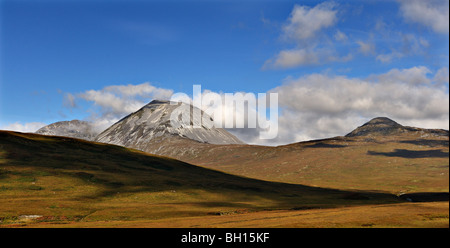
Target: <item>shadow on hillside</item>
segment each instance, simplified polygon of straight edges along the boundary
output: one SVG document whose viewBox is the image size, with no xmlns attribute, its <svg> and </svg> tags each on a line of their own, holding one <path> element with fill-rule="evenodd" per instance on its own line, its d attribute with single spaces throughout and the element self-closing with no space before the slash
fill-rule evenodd
<svg viewBox="0 0 450 248">
<path fill-rule="evenodd" d="M 422 192 L 418 193 L 409 193 L 400 195 L 399 198 L 412 202 L 428 202 L 445 201 L 449 201 L 449 193 L 447 192 Z"/>
<path fill-rule="evenodd" d="M 449 153 L 448 152 L 444 152 L 440 149 L 432 150 L 420 151 L 414 150 L 400 149 L 396 149 L 392 152 L 382 152 L 368 151 L 367 153 L 368 155 L 385 156 L 392 157 L 413 158 L 444 158 L 449 157 Z"/>
<path fill-rule="evenodd" d="M 399 143 L 405 143 L 412 144 L 420 146 L 437 147 L 449 147 L 449 140 L 430 140 L 420 139 L 418 140 L 409 140 L 399 141 Z"/>
<path fill-rule="evenodd" d="M 314 144 L 305 146 L 305 147 L 310 148 L 343 148 L 348 146 L 345 145 L 331 144 L 323 143 L 319 143 L 321 142 Z"/>
</svg>

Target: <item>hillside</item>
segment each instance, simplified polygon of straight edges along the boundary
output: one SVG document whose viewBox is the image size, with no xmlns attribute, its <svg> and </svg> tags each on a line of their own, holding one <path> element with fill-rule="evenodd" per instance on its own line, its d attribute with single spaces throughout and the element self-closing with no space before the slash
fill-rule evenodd
<svg viewBox="0 0 450 248">
<path fill-rule="evenodd" d="M 201 217 L 252 212 L 265 210 L 333 208 L 343 206 L 350 206 L 397 203 L 404 201 L 391 194 L 357 191 L 345 191 L 282 183 L 269 182 L 231 175 L 196 166 L 169 158 L 151 155 L 135 150 L 113 145 L 90 142 L 78 139 L 3 131 L 0 131 L 0 225 L 7 225 L 17 223 L 26 223 L 30 217 L 33 223 L 95 223 L 101 221 L 125 221 L 160 220 L 174 218 Z"/>
<path fill-rule="evenodd" d="M 233 174 L 266 180 L 340 189 L 380 190 L 396 194 L 411 192 L 449 192 L 449 140 L 448 131 L 405 127 L 386 118 L 376 118 L 344 137 L 340 137 L 296 143 L 277 147 L 272 147 L 248 145 L 216 145 L 187 143 L 181 140 L 173 141 L 169 144 L 161 142 L 160 148 L 156 153 Z"/>
</svg>

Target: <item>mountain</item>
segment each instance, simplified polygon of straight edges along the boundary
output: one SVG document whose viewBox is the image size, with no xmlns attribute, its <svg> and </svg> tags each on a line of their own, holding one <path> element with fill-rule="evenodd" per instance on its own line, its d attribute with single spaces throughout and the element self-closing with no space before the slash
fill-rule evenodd
<svg viewBox="0 0 450 248">
<path fill-rule="evenodd" d="M 400 135 L 409 135 L 415 133 L 419 133 L 425 135 L 449 136 L 448 130 L 432 129 L 427 129 L 403 126 L 392 120 L 386 117 L 378 117 L 373 119 L 349 133 L 346 137 L 371 136 L 377 136 Z"/>
<path fill-rule="evenodd" d="M 85 121 L 75 120 L 69 121 L 62 121 L 53 123 L 43 127 L 36 131 L 35 133 L 44 135 L 61 136 L 77 138 L 87 140 L 94 140 L 96 136 L 97 136 L 99 132 L 95 130 L 95 129 L 91 123 Z"/>
<path fill-rule="evenodd" d="M 152 152 L 163 144 L 161 143 L 177 140 L 184 141 L 190 143 L 227 144 L 242 144 L 244 143 L 224 129 L 204 126 L 203 122 L 212 120 L 213 119 L 203 113 L 202 119 L 196 118 L 193 114 L 194 107 L 183 103 L 184 111 L 190 111 L 190 123 L 184 123 L 178 119 L 178 127 L 172 125 L 170 118 L 173 112 L 181 105 L 179 104 L 174 105 L 167 101 L 162 101 L 154 100 L 137 111 L 125 117 L 101 133 L 96 137 L 95 141 L 105 143 L 119 145 L 148 152 Z"/>
</svg>

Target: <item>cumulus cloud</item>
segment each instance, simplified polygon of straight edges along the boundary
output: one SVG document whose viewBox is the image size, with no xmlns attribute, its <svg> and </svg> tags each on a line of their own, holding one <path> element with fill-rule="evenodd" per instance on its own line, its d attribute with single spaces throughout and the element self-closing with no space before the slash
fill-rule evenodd
<svg viewBox="0 0 450 248">
<path fill-rule="evenodd" d="M 369 80 L 376 81 L 380 83 L 387 84 L 399 84 L 397 83 L 416 85 L 427 85 L 431 83 L 432 79 L 427 76 L 431 73 L 431 70 L 424 66 L 417 66 L 412 68 L 402 69 L 398 69 L 396 68 L 392 69 L 386 73 L 378 75 L 373 75 L 369 77 Z"/>
<path fill-rule="evenodd" d="M 449 84 L 449 71 L 448 67 L 441 67 L 436 73 L 433 79 L 436 83 L 441 85 L 444 84 Z"/>
<path fill-rule="evenodd" d="M 270 68 L 290 68 L 298 66 L 319 64 L 319 57 L 317 53 L 313 50 L 301 49 L 293 49 L 291 50 L 283 50 L 278 53 L 275 58 L 267 60 L 263 66 L 263 69 Z"/>
<path fill-rule="evenodd" d="M 126 85 L 117 85 L 107 86 L 100 90 L 90 90 L 77 94 L 76 97 L 89 101 L 100 107 L 103 115 L 107 115 L 120 116 L 135 111 L 153 99 L 161 99 L 159 100 L 169 99 L 173 92 L 172 90 L 165 89 L 156 87 L 147 82 L 146 83 L 135 85 L 130 84 Z"/>
<path fill-rule="evenodd" d="M 359 45 L 359 50 L 362 54 L 366 55 L 373 54 L 375 51 L 375 45 L 373 43 L 369 42 L 364 42 L 359 40 L 355 42 Z"/>
<path fill-rule="evenodd" d="M 25 123 L 16 122 L 11 124 L 10 124 L 0 127 L 1 130 L 8 130 L 12 131 L 23 132 L 27 133 L 30 132 L 34 132 L 41 128 L 42 127 L 47 125 L 47 124 L 39 122 L 35 122 Z"/>
<path fill-rule="evenodd" d="M 271 68 L 274 69 L 280 69 L 291 68 L 299 66 L 320 65 L 325 63 L 334 62 L 345 62 L 349 61 L 353 59 L 353 55 L 350 53 L 344 56 L 338 55 L 333 49 L 319 48 L 315 48 L 313 49 L 301 49 L 283 50 L 278 53 L 274 58 L 266 61 L 262 68 L 265 69 Z"/>
<path fill-rule="evenodd" d="M 93 102 L 95 106 L 100 106 L 104 114 L 120 115 L 122 114 L 129 113 L 134 111 L 138 108 L 144 104 L 140 101 L 133 98 L 123 98 L 123 96 L 119 96 L 111 92 L 102 90 L 99 91 L 95 90 L 89 90 L 85 92 L 78 95 L 78 97 L 84 99 L 84 100 Z"/>
<path fill-rule="evenodd" d="M 349 55 L 343 56 L 337 55 L 335 49 L 328 44 L 322 44 L 321 38 L 324 34 L 324 30 L 333 26 L 337 23 L 338 5 L 332 2 L 324 2 L 312 7 L 297 5 L 294 6 L 287 21 L 282 27 L 282 32 L 281 39 L 290 43 L 294 43 L 295 47 L 288 49 L 283 49 L 272 58 L 265 61 L 261 69 L 283 69 L 301 66 L 316 65 L 330 62 L 347 61 L 353 58 Z M 344 42 L 348 38 L 342 31 L 336 31 L 334 39 Z"/>
<path fill-rule="evenodd" d="M 398 0 L 400 4 L 400 10 L 401 14 L 406 21 L 410 22 L 417 23 L 430 28 L 434 31 L 438 33 L 447 34 L 449 33 L 449 0 L 426 0 L 428 1 L 420 0 Z"/>
<path fill-rule="evenodd" d="M 102 91 L 106 92 L 110 92 L 118 95 L 122 95 L 128 97 L 133 97 L 138 96 L 142 97 L 147 98 L 168 99 L 173 94 L 172 90 L 162 88 L 158 88 L 154 86 L 147 82 L 142 84 L 134 85 L 130 84 L 126 85 L 114 85 L 105 87 Z"/>
<path fill-rule="evenodd" d="M 77 106 L 75 101 L 75 97 L 74 95 L 70 93 L 66 93 L 64 96 L 64 100 L 63 105 L 70 108 L 75 108 Z"/>
<path fill-rule="evenodd" d="M 295 5 L 289 17 L 287 24 L 283 26 L 283 34 L 286 39 L 298 41 L 303 41 L 315 37 L 321 29 L 327 28 L 334 25 L 337 21 L 337 15 L 336 4 L 329 2 L 326 2 L 319 4 L 312 8 L 305 6 Z"/>
<path fill-rule="evenodd" d="M 347 13 L 349 6 L 341 5 L 328 1 L 313 6 L 295 5 L 281 29 L 280 39 L 288 43 L 287 47 L 283 47 L 262 65 L 262 69 L 288 69 L 297 67 L 322 65 L 335 62 L 346 62 L 356 59 L 360 56 L 373 56 L 374 60 L 385 64 L 390 63 L 413 56 L 420 56 L 429 57 L 435 55 L 429 54 L 430 50 L 435 49 L 432 45 L 435 40 L 426 33 L 408 32 L 399 30 L 397 25 L 388 24 L 380 17 L 374 24 L 373 28 L 359 33 L 349 30 L 345 33 L 336 27 L 341 18 L 343 13 Z M 428 27 L 438 33 L 449 34 L 449 5 L 448 0 L 399 0 L 399 10 L 405 21 L 419 24 Z"/>
<path fill-rule="evenodd" d="M 348 39 L 347 35 L 339 30 L 335 33 L 334 37 L 335 39 L 335 40 L 343 42 L 347 41 Z"/>
<path fill-rule="evenodd" d="M 384 63 L 389 63 L 396 59 L 398 59 L 404 57 L 404 54 L 401 53 L 397 51 L 395 51 L 388 53 L 384 54 L 380 54 L 376 56 L 376 60 L 381 62 Z"/>
<path fill-rule="evenodd" d="M 385 53 L 385 51 L 381 53 L 376 56 L 376 60 L 385 63 L 390 63 L 395 60 L 403 58 L 408 56 L 421 55 L 426 55 L 426 50 L 430 45 L 429 41 L 422 37 L 410 33 L 396 32 L 392 32 L 389 36 L 393 39 L 400 41 L 396 44 L 390 44 L 390 51 Z"/>
</svg>

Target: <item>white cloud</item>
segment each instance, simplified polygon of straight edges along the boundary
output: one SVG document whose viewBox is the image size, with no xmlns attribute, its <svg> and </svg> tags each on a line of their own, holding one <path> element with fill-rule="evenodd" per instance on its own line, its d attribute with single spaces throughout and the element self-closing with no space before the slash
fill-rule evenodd
<svg viewBox="0 0 450 248">
<path fill-rule="evenodd" d="M 376 60 L 381 62 L 384 63 L 389 63 L 393 61 L 395 59 L 402 58 L 404 55 L 402 53 L 395 51 L 393 51 L 393 52 L 385 54 L 381 54 L 377 55 Z"/>
<path fill-rule="evenodd" d="M 336 4 L 329 2 L 326 2 L 319 4 L 312 8 L 305 6 L 295 5 L 291 13 L 287 24 L 283 26 L 284 37 L 290 40 L 301 41 L 312 38 L 316 36 L 318 32 L 325 28 L 332 26 L 337 22 L 337 15 Z"/>
<path fill-rule="evenodd" d="M 349 53 L 346 55 L 339 54 L 330 42 L 324 42 L 329 39 L 328 34 L 325 33 L 324 30 L 333 26 L 338 22 L 338 5 L 332 2 L 324 2 L 312 7 L 295 5 L 286 23 L 282 28 L 282 33 L 281 37 L 286 41 L 295 43 L 295 47 L 287 49 L 283 49 L 272 58 L 265 61 L 261 69 L 282 69 L 313 65 L 319 65 L 331 62 L 346 62 L 353 59 L 353 55 Z M 337 30 L 333 38 L 338 41 L 345 42 L 348 38 L 345 33 Z"/>
<path fill-rule="evenodd" d="M 335 39 L 335 40 L 343 42 L 347 41 L 348 39 L 347 35 L 339 30 L 335 33 L 334 37 Z"/>
<path fill-rule="evenodd" d="M 273 57 L 265 61 L 261 69 L 282 69 L 314 65 L 322 65 L 334 62 L 346 62 L 362 56 L 373 56 L 374 60 L 383 63 L 390 63 L 400 59 L 404 60 L 409 57 L 420 56 L 429 59 L 434 56 L 431 52 L 435 47 L 433 38 L 422 32 L 405 33 L 399 29 L 393 30 L 398 26 L 391 23 L 386 23 L 382 16 L 376 19 L 372 29 L 356 33 L 354 30 L 348 29 L 349 34 L 342 32 L 337 25 L 344 13 L 348 11 L 348 5 L 339 5 L 331 1 L 327 1 L 313 6 L 295 5 L 281 30 L 281 39 L 288 42 L 290 47 L 281 48 Z M 398 0 L 401 14 L 406 21 L 424 25 L 439 33 L 448 34 L 449 24 L 449 7 L 448 0 Z"/>
<path fill-rule="evenodd" d="M 448 67 L 442 67 L 437 71 L 433 80 L 434 81 L 439 84 L 449 84 L 449 71 Z"/>
<path fill-rule="evenodd" d="M 356 41 L 356 42 L 359 46 L 359 51 L 363 54 L 365 55 L 374 54 L 375 50 L 375 46 L 374 44 L 370 42 Z"/>
<path fill-rule="evenodd" d="M 89 90 L 85 92 L 78 95 L 78 97 L 83 99 L 87 101 L 90 101 L 94 103 L 94 105 L 100 106 L 104 112 L 110 114 L 119 115 L 132 112 L 137 110 L 141 106 L 143 106 L 144 102 L 131 98 L 123 98 L 110 92 L 101 90 L 100 91 L 94 90 Z"/>
<path fill-rule="evenodd" d="M 425 26 L 430 28 L 436 32 L 444 34 L 449 34 L 449 0 L 398 0 L 400 4 L 400 11 L 403 17 L 407 21 L 417 23 Z"/>
<path fill-rule="evenodd" d="M 353 54 L 348 54 L 344 56 L 337 55 L 335 50 L 322 48 L 323 49 L 314 48 L 312 49 L 302 49 L 282 50 L 273 58 L 265 61 L 262 69 L 283 69 L 296 67 L 301 66 L 318 65 L 331 62 L 345 62 L 349 61 L 353 59 Z"/>
<path fill-rule="evenodd" d="M 99 106 L 101 109 L 101 116 L 110 115 L 117 117 L 125 115 L 135 111 L 153 99 L 157 99 L 162 100 L 169 99 L 173 92 L 172 90 L 165 89 L 156 87 L 147 82 L 146 83 L 135 85 L 130 84 L 126 85 L 117 85 L 107 86 L 100 90 L 90 90 L 77 94 L 76 97 L 88 101 L 93 102 L 95 106 Z"/>
<path fill-rule="evenodd" d="M 35 122 L 25 123 L 23 124 L 19 122 L 15 122 L 7 125 L 0 128 L 2 130 L 8 130 L 12 131 L 23 132 L 27 133 L 30 132 L 34 132 L 38 130 L 40 128 L 47 125 L 47 124 L 39 122 Z"/>
<path fill-rule="evenodd" d="M 153 86 L 147 82 L 142 84 L 134 85 L 129 84 L 127 85 L 114 85 L 105 87 L 102 91 L 109 92 L 128 97 L 140 96 L 143 97 L 150 97 L 158 99 L 168 99 L 173 93 L 173 91 L 168 89 L 160 88 Z"/>
<path fill-rule="evenodd" d="M 392 53 L 380 54 L 378 55 L 376 59 L 377 60 L 383 63 L 389 63 L 393 60 L 398 58 L 402 58 L 403 56 L 404 55 L 398 52 L 390 52 Z"/>
<path fill-rule="evenodd" d="M 419 37 L 419 44 L 424 47 L 429 47 L 430 45 L 428 41 L 428 40 L 425 39 L 421 37 L 420 39 Z"/>
<path fill-rule="evenodd" d="M 70 108 L 75 108 L 77 106 L 75 100 L 75 96 L 70 93 L 66 93 L 64 96 L 64 100 L 63 105 Z"/>
<path fill-rule="evenodd" d="M 429 42 L 425 39 L 422 37 L 416 37 L 416 35 L 409 33 L 403 34 L 405 33 L 400 33 L 402 40 L 402 45 L 401 50 L 402 50 L 404 54 L 418 54 L 422 53 L 423 48 L 425 48 L 429 47 Z"/>
<path fill-rule="evenodd" d="M 375 24 L 375 30 L 382 32 L 386 30 L 387 29 L 387 25 L 384 21 L 383 19 L 378 19 Z"/>
<path fill-rule="evenodd" d="M 368 77 L 372 80 L 386 84 L 394 84 L 398 83 L 416 85 L 428 85 L 433 81 L 427 75 L 431 73 L 431 70 L 424 66 L 417 66 L 419 67 L 414 67 L 406 69 L 398 69 L 396 68 L 392 69 L 386 73 Z"/>
<path fill-rule="evenodd" d="M 275 58 L 267 60 L 263 66 L 263 69 L 270 68 L 290 68 L 298 66 L 311 65 L 319 63 L 319 59 L 317 54 L 313 50 L 299 49 L 294 49 L 290 50 L 283 50 L 278 53 Z"/>
<path fill-rule="evenodd" d="M 399 31 L 391 30 L 385 27 L 381 30 L 374 28 L 379 32 L 372 33 L 372 40 L 376 40 L 377 42 L 378 53 L 375 57 L 377 61 L 384 63 L 390 63 L 398 59 L 405 58 L 409 56 L 420 56 L 429 57 L 430 55 L 428 51 L 430 47 L 430 43 L 425 37 L 421 36 L 416 33 L 406 33 Z M 374 50 L 372 54 L 375 54 L 375 50 Z"/>
</svg>

